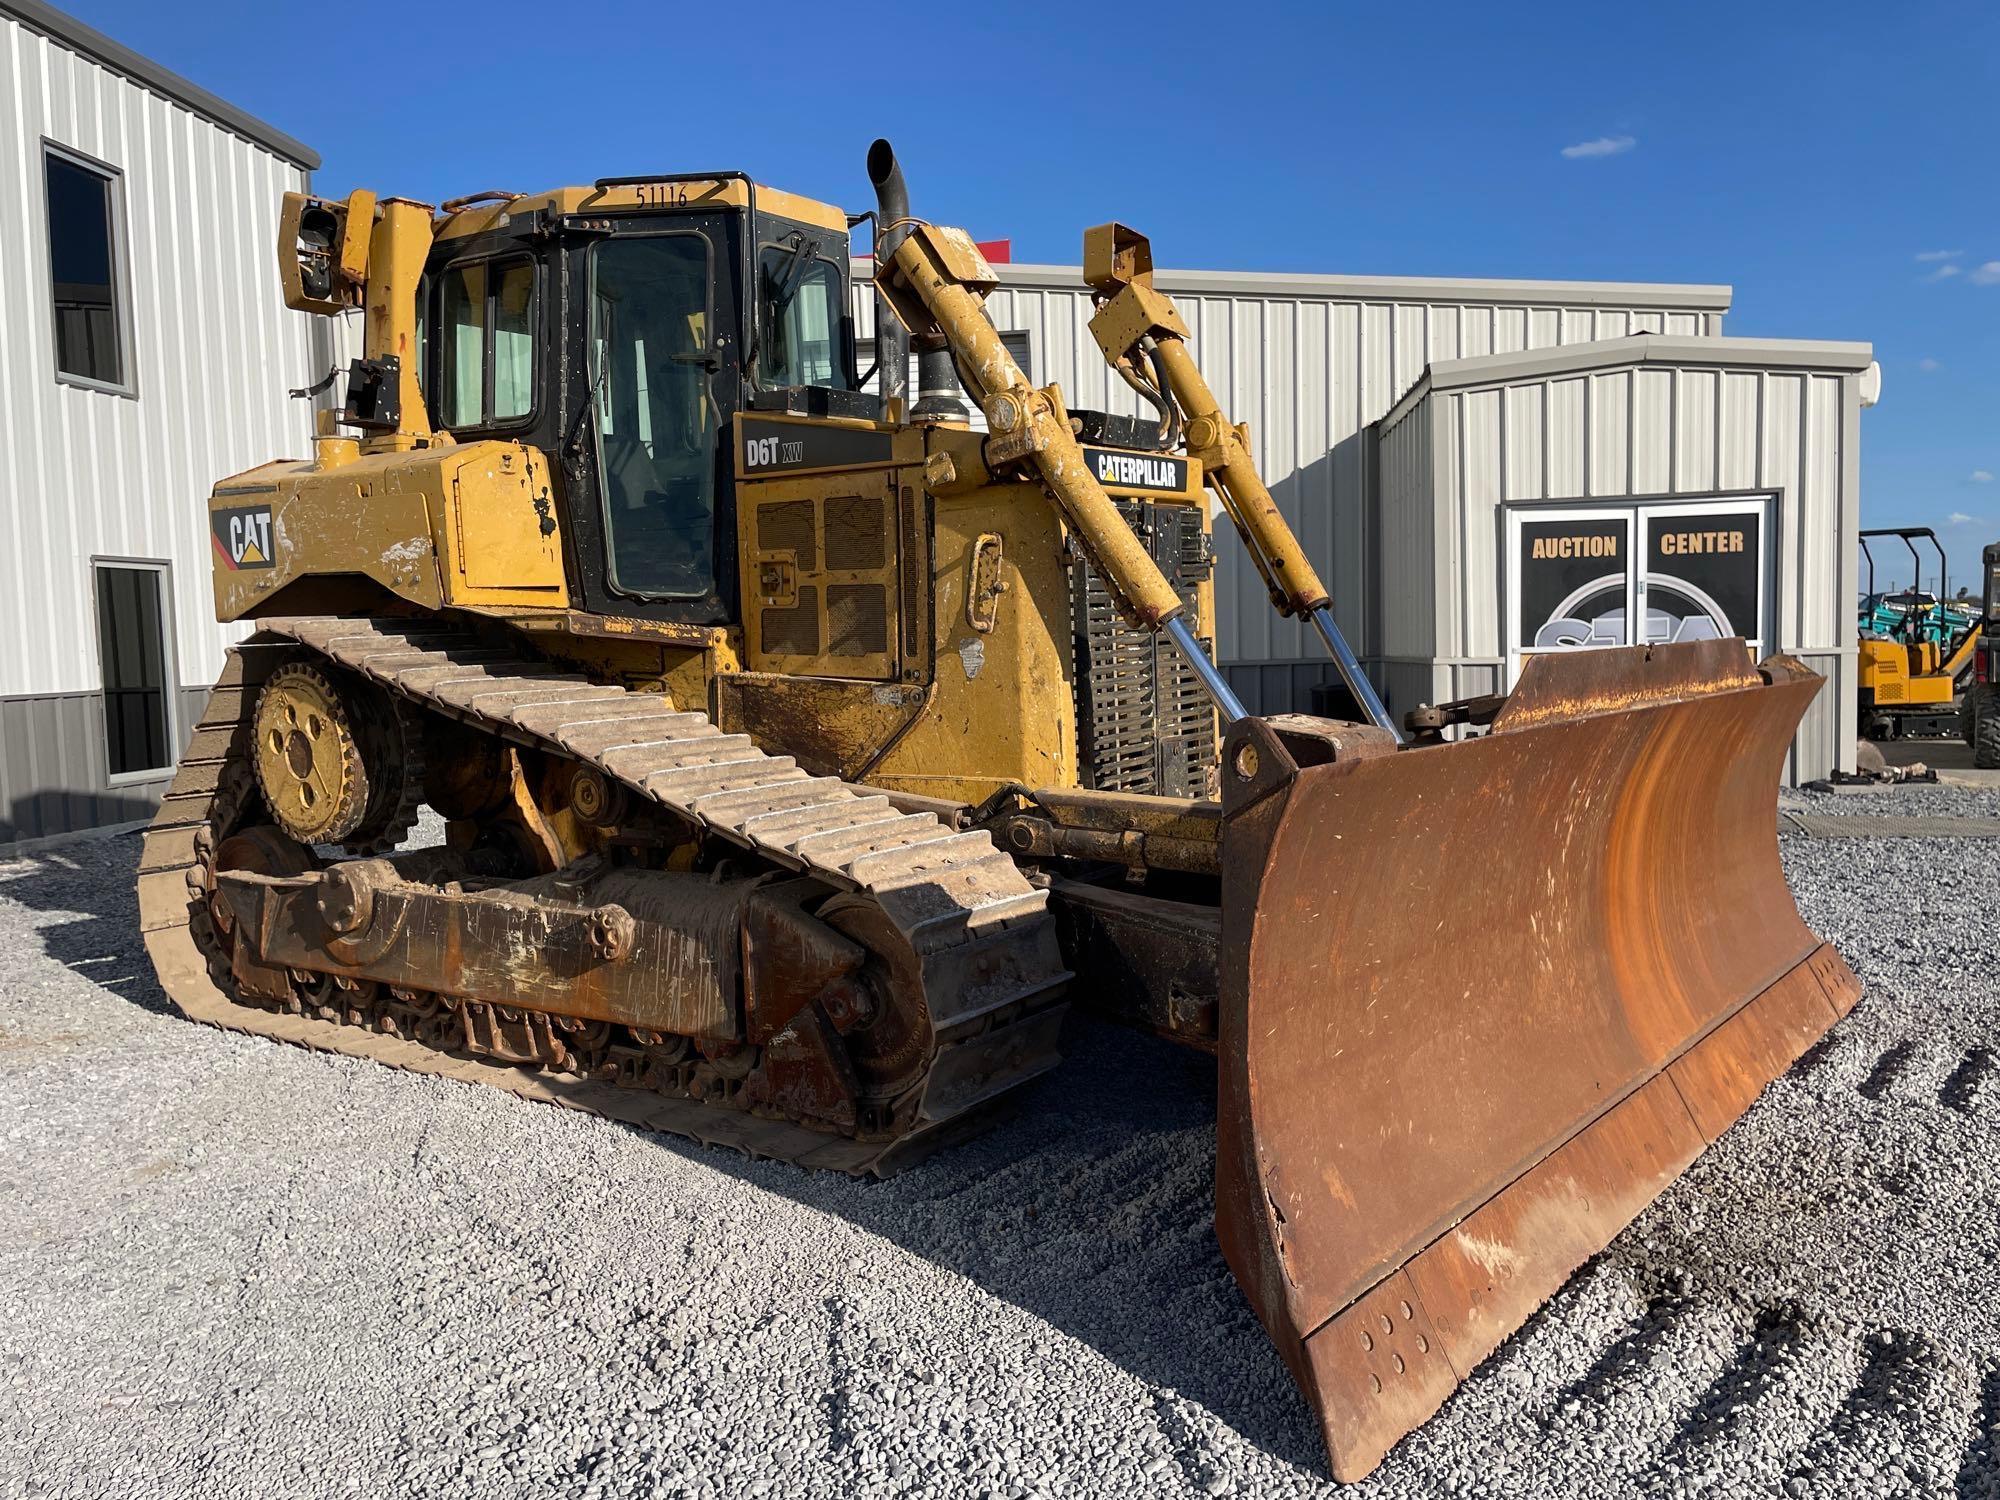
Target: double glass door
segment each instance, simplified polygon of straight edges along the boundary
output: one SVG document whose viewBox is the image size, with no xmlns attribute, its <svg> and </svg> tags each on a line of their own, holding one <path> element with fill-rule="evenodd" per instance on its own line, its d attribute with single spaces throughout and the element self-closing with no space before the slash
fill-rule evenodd
<svg viewBox="0 0 2000 1500">
<path fill-rule="evenodd" d="M 1510 681 L 1517 677 L 1522 659 L 1534 653 L 1741 636 L 1760 658 L 1769 640 L 1769 570 L 1772 498 L 1722 497 L 1644 504 L 1514 508 L 1507 515 L 1507 649 Z"/>
</svg>

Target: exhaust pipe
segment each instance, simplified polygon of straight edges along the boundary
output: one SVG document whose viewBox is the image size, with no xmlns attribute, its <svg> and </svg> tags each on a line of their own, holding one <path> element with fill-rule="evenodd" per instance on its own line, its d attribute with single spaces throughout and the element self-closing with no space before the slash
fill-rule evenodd
<svg viewBox="0 0 2000 1500">
<path fill-rule="evenodd" d="M 876 139 L 868 150 L 867 169 L 876 194 L 876 215 L 874 257 L 878 267 L 886 263 L 896 247 L 909 232 L 907 227 L 889 227 L 909 217 L 908 192 L 892 146 L 886 139 Z M 878 291 L 875 302 L 877 373 L 878 389 L 884 401 L 907 398 L 910 337 Z"/>
<path fill-rule="evenodd" d="M 884 263 L 908 232 L 907 227 L 885 228 L 910 216 L 906 183 L 890 142 L 879 138 L 869 148 L 867 164 L 877 201 L 875 261 Z M 910 409 L 911 418 L 931 421 L 964 419 L 968 415 L 952 356 L 940 339 L 936 348 L 923 348 L 918 357 L 918 399 Z M 907 396 L 910 337 L 878 294 L 876 298 L 878 387 L 884 399 Z"/>
</svg>

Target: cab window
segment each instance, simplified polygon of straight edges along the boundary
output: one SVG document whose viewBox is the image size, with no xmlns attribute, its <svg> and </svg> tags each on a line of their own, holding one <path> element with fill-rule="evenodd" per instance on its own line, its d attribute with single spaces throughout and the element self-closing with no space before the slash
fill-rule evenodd
<svg viewBox="0 0 2000 1500">
<path fill-rule="evenodd" d="M 534 408 L 535 280 L 533 263 L 524 261 L 479 262 L 447 269 L 439 280 L 440 377 L 438 403 L 440 422 L 447 428 L 480 428 L 528 417 Z"/>
<path fill-rule="evenodd" d="M 766 246 L 760 256 L 758 280 L 761 328 L 757 362 L 758 384 L 766 389 L 800 386 L 848 388 L 842 339 L 844 314 L 840 273 L 832 263 L 806 255 L 799 245 Z"/>
<path fill-rule="evenodd" d="M 711 390 L 710 253 L 705 236 L 675 233 L 608 240 L 590 250 L 590 373 L 610 583 L 623 593 L 662 598 L 699 598 L 713 588 L 718 415 Z"/>
</svg>

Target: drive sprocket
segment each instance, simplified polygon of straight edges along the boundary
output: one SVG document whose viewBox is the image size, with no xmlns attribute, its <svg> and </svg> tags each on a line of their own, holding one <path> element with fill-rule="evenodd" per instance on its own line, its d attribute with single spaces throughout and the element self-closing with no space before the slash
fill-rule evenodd
<svg viewBox="0 0 2000 1500">
<path fill-rule="evenodd" d="M 407 828 L 420 775 L 413 763 L 400 708 L 372 683 L 344 681 L 309 662 L 291 662 L 275 670 L 258 696 L 254 730 L 257 781 L 273 820 L 300 845 L 341 844 L 370 851 L 386 836 L 392 845 Z"/>
</svg>

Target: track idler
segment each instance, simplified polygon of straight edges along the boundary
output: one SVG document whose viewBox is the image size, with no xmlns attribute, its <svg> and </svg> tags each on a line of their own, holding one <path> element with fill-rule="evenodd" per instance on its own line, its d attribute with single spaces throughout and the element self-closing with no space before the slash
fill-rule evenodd
<svg viewBox="0 0 2000 1500">
<path fill-rule="evenodd" d="M 1740 640 L 1534 657 L 1484 738 L 1396 752 L 1378 730 L 1313 721 L 1241 720 L 1225 741 L 1217 1228 L 1226 1259 L 1319 1417 L 1337 1478 L 1363 1477 L 1590 1256 L 1601 1249 L 1859 998 L 1854 975 L 1801 921 L 1778 862 L 1775 795 L 1790 739 L 1822 680 L 1787 656 L 1753 667 Z"/>
</svg>

